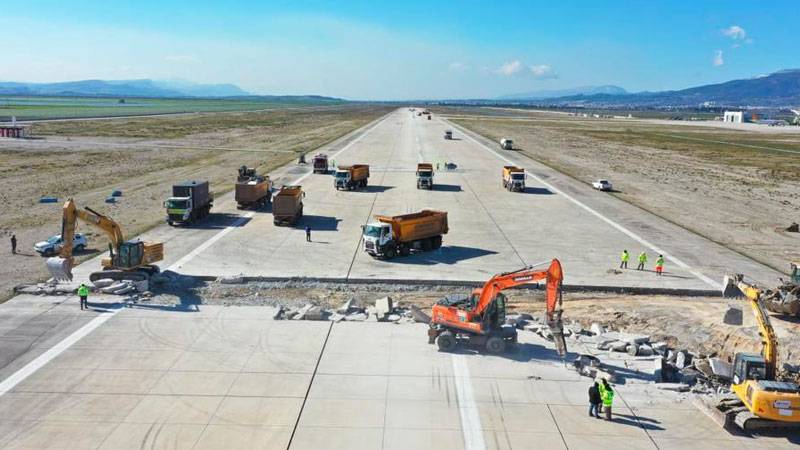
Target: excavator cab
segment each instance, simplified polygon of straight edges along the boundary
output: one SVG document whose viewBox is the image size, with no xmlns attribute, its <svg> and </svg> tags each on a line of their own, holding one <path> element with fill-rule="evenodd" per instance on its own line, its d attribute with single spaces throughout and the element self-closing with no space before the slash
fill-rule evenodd
<svg viewBox="0 0 800 450">
<path fill-rule="evenodd" d="M 133 268 L 141 266 L 144 258 L 144 242 L 138 241 L 128 241 L 120 244 L 118 252 L 115 254 L 112 253 L 112 266 L 123 269 Z"/>
<path fill-rule="evenodd" d="M 767 379 L 767 365 L 765 359 L 762 355 L 754 353 L 736 353 L 733 368 L 733 384 L 740 384 L 747 380 L 763 380 Z"/>
<path fill-rule="evenodd" d="M 791 274 L 791 278 L 792 282 L 796 284 L 800 284 L 800 261 L 797 261 L 790 263 L 791 270 L 792 270 Z"/>
</svg>

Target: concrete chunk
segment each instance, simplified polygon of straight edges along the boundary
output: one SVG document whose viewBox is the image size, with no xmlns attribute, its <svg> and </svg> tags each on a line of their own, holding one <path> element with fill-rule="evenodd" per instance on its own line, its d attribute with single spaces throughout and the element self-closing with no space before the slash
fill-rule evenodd
<svg viewBox="0 0 800 450">
<path fill-rule="evenodd" d="M 725 380 L 730 380 L 732 377 L 732 365 L 726 361 L 719 358 L 710 358 L 708 361 L 711 368 L 713 374 Z"/>
<path fill-rule="evenodd" d="M 592 323 L 589 331 L 595 335 L 601 335 L 605 333 L 606 333 L 606 331 L 604 327 L 597 323 Z"/>
<path fill-rule="evenodd" d="M 658 388 L 664 390 L 679 392 L 687 392 L 690 390 L 690 386 L 686 384 L 682 383 L 660 383 L 655 386 Z"/>
<path fill-rule="evenodd" d="M 326 320 L 327 312 L 318 306 L 314 306 L 308 310 L 304 315 L 303 320 Z"/>
<path fill-rule="evenodd" d="M 359 313 L 350 314 L 345 317 L 344 320 L 347 321 L 366 321 L 367 319 L 367 314 L 359 312 Z"/>
<path fill-rule="evenodd" d="M 349 299 L 336 310 L 340 314 L 348 314 L 353 305 L 354 301 L 354 298 L 350 297 L 352 298 Z"/>
<path fill-rule="evenodd" d="M 95 281 L 94 280 L 93 284 L 97 289 L 108 287 L 114 284 L 115 284 L 115 280 L 111 279 L 99 279 Z"/>
<path fill-rule="evenodd" d="M 311 304 L 306 304 L 306 305 L 301 308 L 301 309 L 297 311 L 297 314 L 292 317 L 292 320 L 303 320 L 305 317 L 306 313 L 311 310 L 314 306 Z"/>
<path fill-rule="evenodd" d="M 393 311 L 393 303 L 391 297 L 384 297 L 375 301 L 375 309 L 378 316 L 385 316 Z"/>
<path fill-rule="evenodd" d="M 431 317 L 420 309 L 420 308 L 415 305 L 411 305 L 409 311 L 412 317 L 416 322 L 429 324 L 431 321 Z"/>
<path fill-rule="evenodd" d="M 337 312 L 334 312 L 328 316 L 328 320 L 331 321 L 335 322 L 339 322 L 345 319 L 347 317 L 346 316 Z"/>
</svg>

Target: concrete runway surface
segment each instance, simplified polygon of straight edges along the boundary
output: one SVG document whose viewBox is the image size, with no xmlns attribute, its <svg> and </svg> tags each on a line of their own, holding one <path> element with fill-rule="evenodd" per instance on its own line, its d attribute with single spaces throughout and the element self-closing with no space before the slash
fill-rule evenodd
<svg viewBox="0 0 800 450">
<path fill-rule="evenodd" d="M 775 448 L 795 446 L 787 438 L 751 439 L 727 433 L 695 409 L 683 394 L 667 392 L 636 380 L 639 367 L 618 367 L 630 381 L 617 386 L 614 423 L 588 418 L 586 400 L 589 381 L 564 365 L 548 342 L 531 333 L 521 333 L 519 350 L 501 357 L 468 352 L 443 354 L 427 343 L 425 325 L 273 321 L 273 308 L 208 306 L 187 309 L 155 305 L 124 308 L 115 297 L 94 296 L 95 309 L 82 313 L 73 297 L 20 295 L 0 306 L 0 448 L 88 448 L 409 449 L 662 448 Z M 734 268 L 769 282 L 778 274 L 754 262 L 512 152 L 507 152 L 439 119 L 424 120 L 402 109 L 326 147 L 338 164 L 370 163 L 370 187 L 363 192 L 335 192 L 330 175 L 308 175 L 308 167 L 289 165 L 272 175 L 280 182 L 301 182 L 307 191 L 305 220 L 312 224 L 314 243 L 306 243 L 302 228 L 274 228 L 269 212 L 237 212 L 230 196 L 221 198 L 208 222 L 187 228 L 157 227 L 145 237 L 165 241 L 167 257 L 161 268 L 191 275 L 301 276 L 356 279 L 484 280 L 493 274 L 558 257 L 563 261 L 568 284 L 687 289 L 717 289 L 722 274 Z M 426 207 L 448 210 L 451 228 L 440 251 L 389 261 L 375 261 L 359 249 L 360 226 L 373 214 L 399 214 Z M 632 270 L 610 275 L 623 247 L 635 254 L 646 248 L 668 254 L 667 277 Z M 507 160 L 526 167 L 531 175 L 526 193 L 508 193 L 500 187 L 500 171 Z M 456 163 L 456 170 L 437 172 L 432 192 L 415 189 L 414 166 L 419 161 Z M 99 265 L 96 258 L 78 267 L 78 280 Z M 443 141 L 443 131 L 454 128 L 456 140 Z M 571 352 L 589 351 L 572 342 Z"/>
</svg>

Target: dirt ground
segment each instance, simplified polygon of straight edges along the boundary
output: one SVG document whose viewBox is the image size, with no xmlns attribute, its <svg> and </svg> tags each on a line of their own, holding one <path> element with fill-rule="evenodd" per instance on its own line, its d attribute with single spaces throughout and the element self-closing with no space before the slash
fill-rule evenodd
<svg viewBox="0 0 800 450">
<path fill-rule="evenodd" d="M 588 329 L 596 322 L 611 330 L 651 335 L 652 342 L 664 341 L 674 348 L 689 350 L 695 354 L 728 358 L 741 351 L 760 352 L 760 342 L 754 318 L 746 304 L 739 300 L 733 299 L 577 292 L 565 292 L 563 298 L 564 322 Z M 310 303 L 334 310 L 352 298 L 355 304 L 366 307 L 372 305 L 376 299 L 388 296 L 399 306 L 416 305 L 425 311 L 445 295 L 469 293 L 470 288 L 444 285 L 431 286 L 419 285 L 347 284 L 309 282 L 256 282 L 234 285 L 227 285 L 188 278 L 183 278 L 187 284 L 175 283 L 149 301 L 164 304 L 204 305 L 261 305 L 297 307 Z M 800 364 L 800 322 L 775 315 L 771 320 L 780 341 L 779 352 L 781 363 Z M 508 299 L 509 313 L 529 313 L 536 316 L 544 314 L 544 293 L 538 290 L 512 289 L 504 292 Z M 723 321 L 726 312 L 732 307 L 742 310 L 743 325 L 727 325 Z"/>
<path fill-rule="evenodd" d="M 434 111 L 493 140 L 508 137 L 513 139 L 518 150 L 530 157 L 587 183 L 600 178 L 609 178 L 616 190 L 614 195 L 785 273 L 789 270 L 789 261 L 800 259 L 800 234 L 784 231 L 789 225 L 800 220 L 800 133 L 765 133 L 694 126 L 671 125 L 654 121 L 639 121 L 574 117 L 567 114 L 525 113 L 519 111 L 473 108 L 469 109 L 441 109 Z"/>
<path fill-rule="evenodd" d="M 162 200 L 169 196 L 172 182 L 188 179 L 208 179 L 214 192 L 218 194 L 232 189 L 238 167 L 244 164 L 257 167 L 265 173 L 352 131 L 387 113 L 391 108 L 376 106 L 342 106 L 297 108 L 259 112 L 218 113 L 111 120 L 88 120 L 37 123 L 33 128 L 35 139 L 23 141 L 7 139 L 0 140 L 0 284 L 0 301 L 8 297 L 14 285 L 46 278 L 45 262 L 32 249 L 34 243 L 60 232 L 60 208 L 66 198 L 74 197 L 79 207 L 88 206 L 110 216 L 120 223 L 127 236 L 133 236 L 163 221 Z M 90 257 L 106 246 L 105 237 L 85 226 L 80 226 L 90 239 L 89 250 L 82 257 Z M 117 204 L 103 203 L 115 188 L 124 192 Z M 9 239 L 12 233 L 16 234 L 19 254 L 11 256 Z M 44 195 L 58 196 L 58 204 L 40 204 L 37 200 Z"/>
</svg>

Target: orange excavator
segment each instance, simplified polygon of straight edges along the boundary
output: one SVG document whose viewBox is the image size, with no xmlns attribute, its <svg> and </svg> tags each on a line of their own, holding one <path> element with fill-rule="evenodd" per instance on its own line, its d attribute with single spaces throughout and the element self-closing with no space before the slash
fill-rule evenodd
<svg viewBox="0 0 800 450">
<path fill-rule="evenodd" d="M 546 320 L 552 334 L 558 352 L 561 357 L 566 356 L 566 343 L 564 339 L 561 317 L 563 271 L 560 262 L 554 258 L 547 270 L 534 270 L 531 266 L 516 271 L 495 275 L 480 288 L 475 289 L 470 296 L 458 298 L 445 298 L 433 306 L 430 327 L 428 333 L 430 345 L 436 343 L 440 351 L 452 351 L 461 343 L 486 349 L 489 353 L 502 353 L 508 345 L 517 342 L 517 332 L 515 326 L 505 325 L 506 313 L 506 298 L 501 291 L 516 286 L 546 280 Z"/>
</svg>

